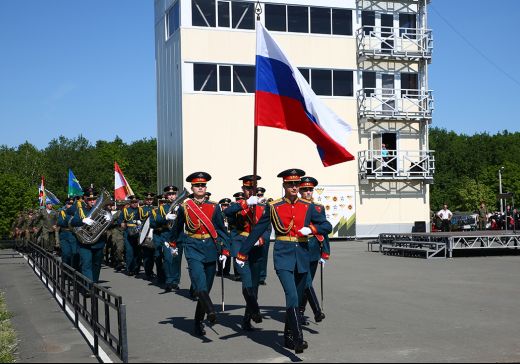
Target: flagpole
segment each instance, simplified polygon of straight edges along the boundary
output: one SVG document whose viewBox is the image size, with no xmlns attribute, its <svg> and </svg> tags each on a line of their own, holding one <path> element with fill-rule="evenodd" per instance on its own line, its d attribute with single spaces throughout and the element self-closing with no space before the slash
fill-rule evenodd
<svg viewBox="0 0 520 364">
<path fill-rule="evenodd" d="M 258 109 L 256 93 L 255 91 L 255 99 L 254 122 L 254 155 L 253 170 L 254 168 L 253 175 L 253 193 L 256 197 L 257 191 L 257 172 L 258 162 L 258 127 L 257 123 L 258 115 Z M 262 9 L 260 1 L 257 1 L 255 8 L 255 12 L 257 16 L 256 18 L 258 24 L 260 22 L 260 17 L 262 13 Z M 258 79 L 256 79 L 256 86 L 258 86 Z M 254 218 L 253 221 L 255 222 L 256 218 L 253 214 Z M 253 211 L 256 212 L 256 207 Z M 258 33 L 258 28 L 257 30 Z"/>
</svg>

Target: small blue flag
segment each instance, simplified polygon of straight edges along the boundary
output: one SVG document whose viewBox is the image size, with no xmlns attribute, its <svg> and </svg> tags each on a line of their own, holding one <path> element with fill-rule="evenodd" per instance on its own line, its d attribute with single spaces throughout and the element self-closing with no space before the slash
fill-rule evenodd
<svg viewBox="0 0 520 364">
<path fill-rule="evenodd" d="M 71 169 L 69 169 L 68 193 L 68 198 L 72 197 L 81 196 L 83 195 L 83 191 L 81 186 L 79 182 L 73 173 Z"/>
</svg>

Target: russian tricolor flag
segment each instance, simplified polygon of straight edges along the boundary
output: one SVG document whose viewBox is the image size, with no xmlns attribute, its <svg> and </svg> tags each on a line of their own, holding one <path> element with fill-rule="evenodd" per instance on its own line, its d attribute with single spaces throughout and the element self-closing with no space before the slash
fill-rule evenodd
<svg viewBox="0 0 520 364">
<path fill-rule="evenodd" d="M 347 138 L 351 131 L 351 127 L 324 104 L 315 94 L 297 67 L 291 64 L 281 49 L 261 23 L 257 22 L 256 82 L 255 125 L 273 127 L 301 133 L 309 137 L 317 146 L 323 165 L 330 166 L 355 159 L 347 150 Z"/>
</svg>

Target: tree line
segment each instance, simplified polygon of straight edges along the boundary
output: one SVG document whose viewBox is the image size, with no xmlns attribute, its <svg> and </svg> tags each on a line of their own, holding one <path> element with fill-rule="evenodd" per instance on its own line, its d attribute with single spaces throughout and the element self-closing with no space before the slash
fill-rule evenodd
<svg viewBox="0 0 520 364">
<path fill-rule="evenodd" d="M 97 141 L 94 145 L 82 136 L 71 139 L 62 136 L 51 141 L 46 148 L 40 149 L 27 142 L 14 148 L 0 145 L 0 236 L 7 235 L 13 220 L 20 210 L 38 207 L 38 187 L 41 181 L 41 176 L 45 176 L 45 187 L 63 201 L 67 198 L 68 186 L 68 168 L 72 169 L 84 190 L 92 184 L 98 192 L 103 188 L 113 192 L 114 186 L 114 161 L 117 161 L 130 185 L 136 194 L 143 194 L 148 191 L 156 192 L 157 150 L 155 139 L 143 139 L 127 144 L 117 137 L 112 141 Z"/>
<path fill-rule="evenodd" d="M 92 184 L 99 191 L 102 187 L 112 192 L 114 177 L 113 162 L 117 161 L 136 194 L 140 195 L 148 191 L 156 192 L 157 158 L 156 139 L 143 139 L 126 144 L 119 137 L 112 141 L 98 141 L 94 144 L 81 136 L 71 139 L 62 136 L 51 141 L 46 148 L 40 149 L 27 142 L 16 147 L 0 146 L 0 236 L 6 235 L 16 214 L 21 210 L 37 207 L 37 191 L 41 176 L 45 176 L 47 189 L 55 194 L 62 201 L 67 197 L 68 179 L 68 169 L 71 168 L 84 189 Z M 430 131 L 430 149 L 435 150 L 436 165 L 435 182 L 431 187 L 430 206 L 432 211 L 438 211 L 444 203 L 448 203 L 452 211 L 475 211 L 482 200 L 491 209 L 498 208 L 497 196 L 499 189 L 498 170 L 503 166 L 502 183 L 504 192 L 520 193 L 520 133 L 510 133 L 506 131 L 493 135 L 483 133 L 470 136 L 432 127 Z"/>
</svg>

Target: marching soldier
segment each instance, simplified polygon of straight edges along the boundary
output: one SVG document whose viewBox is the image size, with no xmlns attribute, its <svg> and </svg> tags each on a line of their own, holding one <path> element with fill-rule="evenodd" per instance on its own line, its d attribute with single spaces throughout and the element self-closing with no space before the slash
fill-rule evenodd
<svg viewBox="0 0 520 364">
<path fill-rule="evenodd" d="M 233 280 L 236 281 L 241 281 L 241 277 L 239 273 L 239 269 L 235 262 L 235 258 L 232 258 L 233 264 Z M 245 200 L 245 197 L 243 192 L 237 192 L 232 196 L 235 198 L 235 202 L 240 202 L 241 200 Z M 230 229 L 233 230 L 233 225 L 234 221 L 231 221 L 231 224 Z"/>
<path fill-rule="evenodd" d="M 223 213 L 224 222 L 228 236 L 231 232 L 231 226 L 230 226 L 227 218 L 224 212 L 229 207 L 231 203 L 231 199 L 227 198 L 224 198 L 219 201 L 219 206 L 220 206 Z M 225 266 L 223 267 L 222 274 L 226 277 L 230 276 L 230 272 L 231 266 L 233 263 L 233 258 L 229 258 L 231 259 L 227 260 Z M 220 276 L 220 272 L 217 272 L 217 276 Z"/>
<path fill-rule="evenodd" d="M 23 234 L 23 226 L 25 218 L 24 213 L 20 212 L 15 220 L 13 224 L 14 231 L 14 235 L 15 243 L 16 247 L 22 251 L 24 250 L 22 232 Z"/>
<path fill-rule="evenodd" d="M 37 242 L 33 241 L 33 240 L 35 232 L 35 226 L 34 228 L 35 218 L 34 211 L 31 209 L 29 209 L 25 218 L 24 222 L 22 226 L 22 234 L 24 243 L 23 244 L 24 248 L 28 248 L 27 247 L 29 243 L 30 242 L 35 244 Z"/>
<path fill-rule="evenodd" d="M 126 272 L 128 276 L 136 276 L 139 274 L 141 262 L 140 260 L 139 237 L 139 227 L 141 224 L 139 213 L 139 200 L 133 195 L 128 197 L 130 206 L 124 208 L 119 220 L 121 227 L 124 231 L 125 247 Z"/>
<path fill-rule="evenodd" d="M 319 323 L 325 318 L 325 314 L 322 311 L 316 294 L 312 284 L 317 270 L 318 264 L 324 265 L 330 256 L 330 250 L 329 237 L 318 234 L 313 234 L 309 239 L 310 269 L 305 290 L 300 308 L 300 313 L 302 320 L 302 324 L 306 326 L 309 324 L 304 315 L 306 304 L 309 303 L 314 314 L 315 321 Z M 313 203 L 315 210 L 326 219 L 325 208 L 320 204 L 314 202 L 312 197 L 314 189 L 318 184 L 318 181 L 312 177 L 306 176 L 302 180 L 300 187 L 300 194 L 303 200 Z"/>
<path fill-rule="evenodd" d="M 205 335 L 203 321 L 206 313 L 210 323 L 214 323 L 216 319 L 216 314 L 209 294 L 211 290 L 215 276 L 217 259 L 224 265 L 229 256 L 228 239 L 220 207 L 216 203 L 205 200 L 207 182 L 211 180 L 211 176 L 204 172 L 197 172 L 188 176 L 186 180 L 192 184 L 193 199 L 188 199 L 178 208 L 177 218 L 173 227 L 170 242 L 175 245 L 185 228 L 187 234 L 182 238 L 189 269 L 191 281 L 198 299 L 195 315 L 195 334 L 199 336 Z"/>
<path fill-rule="evenodd" d="M 266 285 L 265 281 L 267 277 L 267 269 L 269 253 L 270 245 L 270 239 L 272 228 L 270 225 L 264 237 L 263 254 L 263 258 L 261 266 L 260 277 L 259 285 Z M 266 201 L 265 195 L 266 189 L 262 187 L 257 187 L 257 195 L 260 203 L 266 204 L 267 200 Z"/>
<path fill-rule="evenodd" d="M 169 213 L 172 204 L 177 198 L 178 187 L 169 185 L 163 189 L 165 200 L 156 213 L 151 225 L 154 229 L 154 238 L 159 244 L 155 245 L 162 250 L 164 276 L 165 282 L 165 292 L 170 292 L 173 290 L 178 290 L 181 277 L 181 271 L 182 257 L 184 250 L 184 246 L 182 240 L 182 232 L 174 243 L 170 240 L 171 234 L 170 226 L 170 221 L 175 220 L 176 216 L 175 212 Z"/>
<path fill-rule="evenodd" d="M 124 230 L 119 222 L 123 213 L 123 209 L 128 206 L 127 202 L 123 201 L 119 202 L 116 201 L 116 212 L 114 216 L 113 228 L 111 232 L 111 236 L 113 243 L 114 248 L 115 270 L 117 272 L 119 272 L 125 268 L 125 245 Z"/>
<path fill-rule="evenodd" d="M 78 240 L 78 248 L 80 259 L 80 270 L 82 274 L 93 282 L 98 284 L 103 258 L 104 247 L 106 243 L 106 231 L 99 239 L 98 241 L 90 245 L 84 244 Z M 96 203 L 97 197 L 92 189 L 86 197 L 86 207 L 78 206 L 73 218 L 71 220 L 70 225 L 74 227 L 80 227 L 85 224 L 90 226 L 95 222 L 87 217 Z M 107 216 L 112 213 L 110 211 L 106 211 Z"/>
<path fill-rule="evenodd" d="M 153 240 L 155 248 L 155 253 L 154 257 L 156 263 L 158 279 L 158 284 L 166 283 L 166 278 L 167 274 L 171 275 L 170 271 L 166 272 L 166 268 L 164 265 L 164 260 L 165 250 L 170 248 L 169 244 L 170 232 L 166 218 L 169 208 L 169 200 L 164 194 L 158 201 L 159 207 L 151 212 L 152 214 L 150 222 L 150 228 L 153 229 Z M 165 290 L 166 292 L 170 292 L 173 288 L 172 284 L 167 284 Z M 169 190 L 169 188 L 165 188 L 164 191 Z"/>
<path fill-rule="evenodd" d="M 240 251 L 242 244 L 246 239 L 255 225 L 263 214 L 265 208 L 265 204 L 259 204 L 259 198 L 254 195 L 254 176 L 249 175 L 239 178 L 243 183 L 242 190 L 246 200 L 242 199 L 235 203 L 225 210 L 225 214 L 233 227 L 231 234 L 232 256 L 236 258 Z M 238 268 L 241 278 L 242 284 L 242 291 L 246 304 L 245 312 L 242 324 L 243 329 L 247 331 L 253 330 L 251 323 L 251 319 L 256 323 L 262 323 L 262 318 L 258 303 L 258 289 L 263 258 L 263 253 L 264 237 L 260 237 L 253 247 L 250 251 L 246 262 L 243 266 Z M 259 180 L 262 178 L 258 175 L 255 179 Z"/>
<path fill-rule="evenodd" d="M 154 265 L 155 249 L 148 248 L 143 246 L 139 246 L 142 254 L 144 268 L 147 280 L 152 281 L 155 276 L 153 270 Z M 139 207 L 139 216 L 141 221 L 143 222 L 151 216 L 154 209 L 153 202 L 155 197 L 154 193 L 149 192 L 145 194 L 144 206 Z"/>
<path fill-rule="evenodd" d="M 58 213 L 53 209 L 53 203 L 48 202 L 44 208 L 40 210 L 36 218 L 36 222 L 35 223 L 38 229 L 43 249 L 50 253 L 53 253 L 55 248 L 56 244 L 55 234 L 57 229 L 57 217 Z"/>
<path fill-rule="evenodd" d="M 73 199 L 70 198 L 65 201 L 65 206 L 58 211 L 57 221 L 57 225 L 59 228 L 60 246 L 62 262 L 75 269 L 79 269 L 79 261 L 77 240 L 72 231 L 72 227 L 70 225 L 70 220 L 73 218 L 74 214 L 71 215 L 74 203 Z"/>
<path fill-rule="evenodd" d="M 243 267 L 248 259 L 248 254 L 272 222 L 276 236 L 273 255 L 275 269 L 285 292 L 286 302 L 286 316 L 284 334 L 285 347 L 294 349 L 296 353 L 302 353 L 309 345 L 303 340 L 303 335 L 299 313 L 299 304 L 302 300 L 307 281 L 308 274 L 310 270 L 310 260 L 308 240 L 310 235 L 315 234 L 327 235 L 332 231 L 332 226 L 316 209 L 313 203 L 298 198 L 301 177 L 305 175 L 304 171 L 297 169 L 290 169 L 282 172 L 277 176 L 283 178 L 284 198 L 269 203 L 258 223 L 244 242 L 237 257 L 237 263 Z"/>
</svg>

